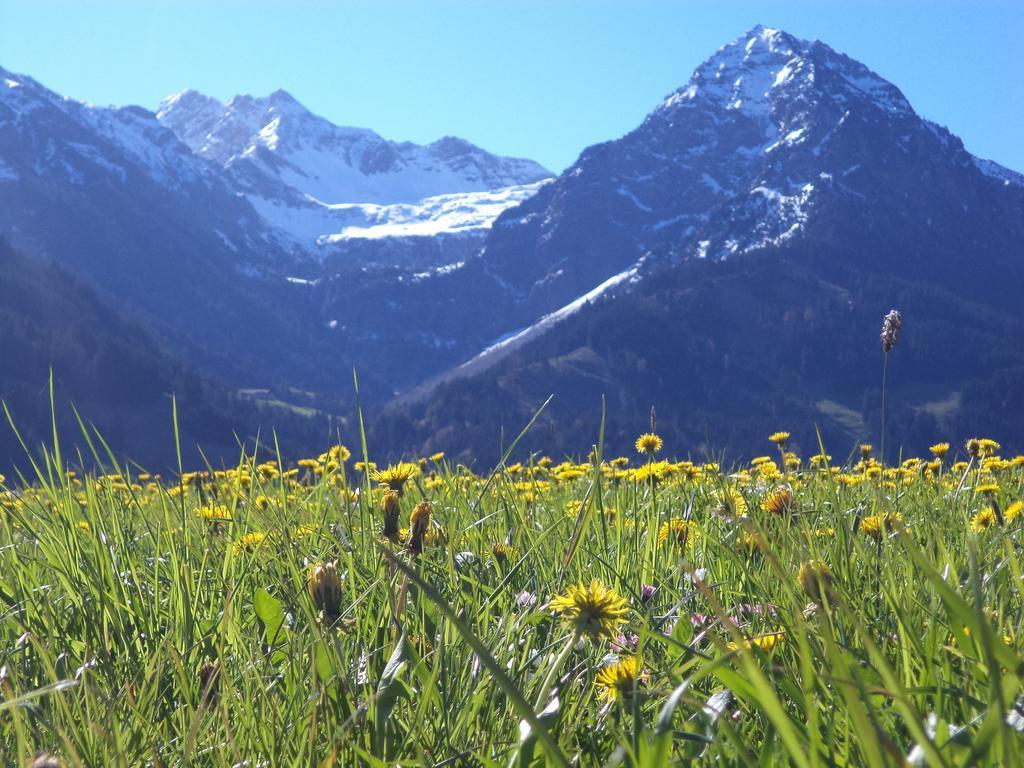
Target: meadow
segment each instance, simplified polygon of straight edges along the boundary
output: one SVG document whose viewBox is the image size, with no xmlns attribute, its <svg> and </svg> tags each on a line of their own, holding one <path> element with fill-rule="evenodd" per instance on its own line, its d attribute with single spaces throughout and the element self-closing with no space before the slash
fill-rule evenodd
<svg viewBox="0 0 1024 768">
<path fill-rule="evenodd" d="M 555 461 L 541 455 L 479 475 L 438 455 L 379 468 L 341 445 L 293 465 L 242 454 L 237 466 L 159 477 L 119 464 L 101 474 L 70 470 L 57 445 L 37 463 L 33 477 L 0 482 L 0 764 L 45 766 L 579 766 L 687 764 L 833 766 L 864 765 L 1020 765 L 1024 746 L 1021 535 L 1024 457 L 1002 458 L 994 440 L 934 446 L 930 455 L 883 467 L 868 445 L 846 458 L 790 452 L 786 432 L 765 437 L 763 456 L 743 466 L 724 467 L 710 460 L 670 460 L 673 450 L 653 432 L 639 436 L 632 456 L 603 457 L 599 440 L 584 462 Z"/>
</svg>

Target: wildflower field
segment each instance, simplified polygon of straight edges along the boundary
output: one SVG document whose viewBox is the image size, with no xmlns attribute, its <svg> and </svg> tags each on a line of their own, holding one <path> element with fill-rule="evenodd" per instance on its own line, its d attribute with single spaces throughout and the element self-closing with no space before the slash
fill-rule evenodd
<svg viewBox="0 0 1024 768">
<path fill-rule="evenodd" d="M 541 456 L 479 475 L 437 456 L 385 467 L 358 460 L 342 445 L 293 466 L 243 457 L 236 468 L 157 477 L 120 467 L 101 475 L 70 471 L 57 452 L 40 464 L 33 482 L 6 480 L 0 499 L 0 765 L 93 766 L 462 766 L 723 764 L 728 765 L 1021 765 L 1024 751 L 1021 536 L 1024 457 L 1002 458 L 993 440 L 934 446 L 931 455 L 887 468 L 873 459 L 870 445 L 848 458 L 796 455 L 780 432 L 765 440 L 763 456 L 744 466 L 665 459 L 673 450 L 654 434 L 641 435 L 632 456 L 560 463 Z"/>
</svg>

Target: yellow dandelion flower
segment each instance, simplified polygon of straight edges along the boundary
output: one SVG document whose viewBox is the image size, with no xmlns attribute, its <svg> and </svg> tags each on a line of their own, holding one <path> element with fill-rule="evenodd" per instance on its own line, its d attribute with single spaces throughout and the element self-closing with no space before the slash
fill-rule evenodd
<svg viewBox="0 0 1024 768">
<path fill-rule="evenodd" d="M 265 479 L 271 479 L 278 476 L 279 472 L 276 461 L 269 461 L 261 464 L 256 467 L 257 472 Z"/>
<path fill-rule="evenodd" d="M 974 491 L 978 494 L 996 494 L 999 490 L 999 484 L 992 482 L 986 482 L 975 487 Z"/>
<path fill-rule="evenodd" d="M 1024 501 L 1019 500 L 1010 504 L 1006 509 L 1004 513 L 1004 519 L 1008 522 L 1013 522 L 1024 510 Z"/>
<path fill-rule="evenodd" d="M 264 543 L 267 537 L 266 533 L 262 532 L 252 532 L 242 537 L 233 543 L 233 547 L 236 554 L 241 553 L 253 553 Z"/>
<path fill-rule="evenodd" d="M 947 442 L 941 442 L 930 446 L 929 450 L 932 454 L 934 456 L 940 460 L 945 459 L 950 449 L 950 444 Z"/>
<path fill-rule="evenodd" d="M 883 525 L 881 516 L 874 515 L 865 517 L 860 521 L 860 531 L 877 541 L 881 540 L 883 536 Z"/>
<path fill-rule="evenodd" d="M 626 699 L 637 693 L 643 681 L 642 666 L 639 659 L 634 656 L 626 656 L 613 663 L 605 665 L 595 676 L 595 685 L 599 690 L 599 699 L 605 703 Z"/>
<path fill-rule="evenodd" d="M 902 518 L 898 513 L 890 512 L 882 516 L 875 515 L 864 517 L 860 522 L 860 531 L 877 541 L 882 541 L 885 531 L 892 531 L 896 530 L 902 526 Z"/>
<path fill-rule="evenodd" d="M 639 436 L 635 442 L 635 447 L 638 452 L 643 454 L 652 455 L 660 451 L 663 446 L 663 439 L 656 434 L 652 433 L 646 433 Z"/>
<path fill-rule="evenodd" d="M 828 467 L 833 457 L 830 455 L 822 453 L 811 457 L 810 460 L 811 465 L 823 470 Z"/>
<path fill-rule="evenodd" d="M 994 511 L 991 507 L 985 507 L 972 517 L 969 524 L 972 531 L 978 533 L 997 526 L 998 522 L 997 517 Z"/>
<path fill-rule="evenodd" d="M 565 594 L 553 598 L 550 603 L 551 609 L 562 617 L 578 634 L 586 635 L 594 639 L 602 637 L 612 637 L 619 625 L 625 623 L 629 608 L 627 601 L 614 590 L 595 579 L 588 586 L 582 583 L 569 586 Z"/>
<path fill-rule="evenodd" d="M 750 650 L 757 648 L 766 653 L 771 651 L 781 642 L 785 639 L 785 633 L 782 631 L 778 631 L 761 635 L 738 643 L 734 642 L 730 642 L 727 646 L 728 651 L 736 651 L 741 649 Z"/>
<path fill-rule="evenodd" d="M 735 488 L 729 487 L 715 491 L 713 498 L 719 511 L 730 515 L 741 516 L 746 514 L 748 509 L 746 501 L 742 494 Z"/>
<path fill-rule="evenodd" d="M 700 535 L 696 525 L 681 518 L 674 517 L 669 520 L 662 523 L 659 530 L 658 537 L 658 544 L 662 545 L 671 538 L 673 543 L 679 547 L 685 547 L 693 544 L 694 539 Z"/>
<path fill-rule="evenodd" d="M 216 505 L 208 504 L 200 507 L 196 510 L 196 515 L 201 519 L 207 522 L 214 523 L 230 521 L 232 517 L 230 510 L 225 505 Z"/>
<path fill-rule="evenodd" d="M 795 506 L 795 499 L 791 489 L 782 487 L 775 490 L 768 494 L 764 499 L 761 506 L 763 511 L 779 516 L 787 515 L 793 511 Z"/>
<path fill-rule="evenodd" d="M 405 483 L 414 477 L 420 474 L 420 469 L 418 465 L 410 462 L 401 462 L 397 464 L 388 466 L 385 470 L 375 471 L 372 474 L 372 479 L 379 484 L 386 486 L 401 495 Z"/>
<path fill-rule="evenodd" d="M 651 462 L 631 471 L 631 477 L 635 483 L 657 483 L 665 479 L 668 474 L 668 464 L 664 461 Z"/>
<path fill-rule="evenodd" d="M 301 459 L 296 462 L 298 466 L 303 468 L 313 474 L 321 474 L 323 471 L 323 467 L 319 461 L 315 459 L 308 458 L 306 459 Z"/>
<path fill-rule="evenodd" d="M 298 526 L 293 530 L 291 532 L 291 539 L 296 540 L 311 537 L 318 533 L 318 527 L 310 524 L 303 524 Z"/>
<path fill-rule="evenodd" d="M 561 482 L 570 482 L 585 476 L 589 473 L 585 468 L 577 466 L 568 466 L 558 469 L 554 474 L 555 478 Z"/>
<path fill-rule="evenodd" d="M 768 440 L 781 448 L 785 448 L 791 436 L 789 432 L 783 431 L 777 431 L 769 436 Z"/>
<path fill-rule="evenodd" d="M 331 448 L 329 452 L 329 458 L 340 463 L 345 463 L 350 459 L 351 455 L 350 449 L 343 445 L 338 445 Z"/>
<path fill-rule="evenodd" d="M 974 458 L 992 457 L 1002 446 L 994 440 L 986 438 L 971 438 L 966 443 L 966 449 L 969 455 Z"/>
<path fill-rule="evenodd" d="M 982 456 L 987 457 L 993 456 L 998 451 L 1001 449 L 1001 445 L 997 441 L 986 438 L 982 438 L 979 440 L 980 448 L 980 452 Z"/>
</svg>

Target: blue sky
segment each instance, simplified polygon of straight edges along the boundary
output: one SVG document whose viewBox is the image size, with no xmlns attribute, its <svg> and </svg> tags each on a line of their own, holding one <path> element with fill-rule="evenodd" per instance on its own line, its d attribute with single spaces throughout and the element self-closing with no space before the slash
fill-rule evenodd
<svg viewBox="0 0 1024 768">
<path fill-rule="evenodd" d="M 900 87 L 920 114 L 948 126 L 974 152 L 1024 172 L 1024 1 L 995 2 L 909 1 L 665 2 L 638 0 L 432 0 L 336 2 L 231 0 L 0 0 L 0 66 L 31 76 L 63 94 L 97 103 L 156 105 L 164 95 L 190 87 L 223 99 L 240 92 L 264 94 L 283 86 L 315 112 L 341 124 L 371 127 L 388 138 L 423 142 L 454 133 L 499 153 L 533 157 L 556 171 L 565 167 L 589 144 L 618 137 L 636 125 L 661 98 L 685 82 L 695 67 L 715 50 L 759 22 L 808 38 L 817 38 L 858 59 Z"/>
</svg>

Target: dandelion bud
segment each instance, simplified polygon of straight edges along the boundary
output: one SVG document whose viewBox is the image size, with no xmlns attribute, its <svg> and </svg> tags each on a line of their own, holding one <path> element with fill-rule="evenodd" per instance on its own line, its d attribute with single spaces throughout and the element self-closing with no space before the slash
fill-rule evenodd
<svg viewBox="0 0 1024 768">
<path fill-rule="evenodd" d="M 831 591 L 832 577 L 827 564 L 821 561 L 810 561 L 801 565 L 798 574 L 798 582 L 806 594 L 816 603 L 820 603 L 830 595 Z"/>
<path fill-rule="evenodd" d="M 492 548 L 492 555 L 495 562 L 501 566 L 505 565 L 514 551 L 511 546 L 503 543 L 497 543 Z"/>
<path fill-rule="evenodd" d="M 880 337 L 884 352 L 888 353 L 894 348 L 898 340 L 902 324 L 902 317 L 899 311 L 892 309 L 884 316 Z"/>
<path fill-rule="evenodd" d="M 381 509 L 383 520 L 383 527 L 382 532 L 384 536 L 390 539 L 396 539 L 399 533 L 399 508 L 400 496 L 398 492 L 393 490 L 387 490 L 382 498 L 381 505 Z"/>
<path fill-rule="evenodd" d="M 307 585 L 309 593 L 317 609 L 323 612 L 326 618 L 332 620 L 340 616 L 340 606 L 342 594 L 342 584 L 337 572 L 336 562 L 317 564 L 311 571 Z"/>
<path fill-rule="evenodd" d="M 428 501 L 422 501 L 413 510 L 410 520 L 411 529 L 409 549 L 412 554 L 417 555 L 422 552 L 424 537 L 429 527 L 431 511 L 430 505 Z"/>
<path fill-rule="evenodd" d="M 220 665 L 211 661 L 207 661 L 202 664 L 198 671 L 202 699 L 207 702 L 215 702 L 218 698 L 219 693 L 220 673 Z"/>
</svg>

